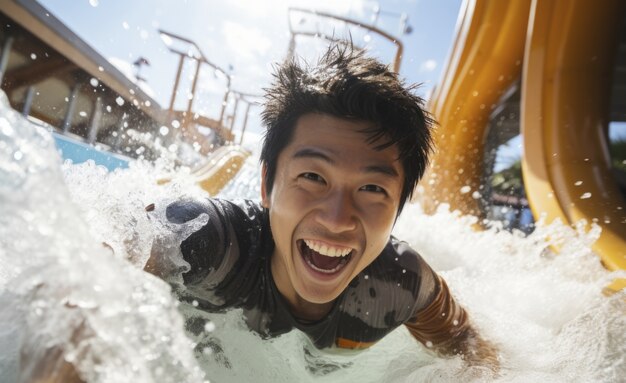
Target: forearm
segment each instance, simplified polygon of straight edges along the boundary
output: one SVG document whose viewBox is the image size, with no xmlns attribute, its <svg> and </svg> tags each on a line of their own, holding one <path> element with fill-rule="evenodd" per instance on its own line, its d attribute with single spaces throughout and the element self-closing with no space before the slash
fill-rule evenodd
<svg viewBox="0 0 626 383">
<path fill-rule="evenodd" d="M 448 356 L 459 355 L 471 364 L 486 365 L 493 369 L 497 369 L 497 350 L 492 344 L 482 338 L 470 321 L 467 313 L 455 300 L 450 293 L 444 280 L 440 279 L 439 291 L 429 306 L 417 313 L 416 318 L 406 325 L 413 336 L 422 343 L 442 356 Z"/>
<path fill-rule="evenodd" d="M 464 330 L 448 340 L 431 346 L 439 355 L 446 356 L 450 356 L 459 355 L 471 365 L 480 365 L 489 367 L 493 370 L 497 370 L 499 366 L 497 353 L 497 349 L 493 344 L 481 337 L 479 333 L 469 322 Z"/>
</svg>

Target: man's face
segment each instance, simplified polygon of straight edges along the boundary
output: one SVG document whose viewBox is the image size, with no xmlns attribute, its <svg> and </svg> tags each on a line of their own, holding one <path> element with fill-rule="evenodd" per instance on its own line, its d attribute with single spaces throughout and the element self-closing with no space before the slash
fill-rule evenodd
<svg viewBox="0 0 626 383">
<path fill-rule="evenodd" d="M 377 152 L 373 147 L 382 142 L 366 143 L 367 136 L 360 131 L 368 127 L 368 123 L 350 121 L 322 114 L 305 114 L 297 121 L 291 142 L 283 149 L 278 158 L 274 184 L 270 196 L 266 192 L 266 184 L 262 186 L 263 203 L 269 210 L 271 227 L 276 246 L 272 261 L 272 273 L 279 290 L 294 305 L 293 299 L 319 304 L 331 302 L 347 287 L 348 283 L 380 254 L 387 242 L 398 210 L 404 176 L 395 145 Z"/>
</svg>

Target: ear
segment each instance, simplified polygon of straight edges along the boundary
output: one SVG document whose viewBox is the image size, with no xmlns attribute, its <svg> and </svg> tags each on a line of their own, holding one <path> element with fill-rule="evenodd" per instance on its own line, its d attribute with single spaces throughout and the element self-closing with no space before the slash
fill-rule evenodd
<svg viewBox="0 0 626 383">
<path fill-rule="evenodd" d="M 265 163 L 264 162 L 262 166 L 261 187 L 261 205 L 265 208 L 269 208 L 269 196 L 267 193 L 266 178 L 267 168 Z"/>
</svg>

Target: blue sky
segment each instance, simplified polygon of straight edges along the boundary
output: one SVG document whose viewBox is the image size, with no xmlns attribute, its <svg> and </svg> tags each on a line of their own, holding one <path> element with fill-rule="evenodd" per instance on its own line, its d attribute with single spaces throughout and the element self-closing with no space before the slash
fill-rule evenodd
<svg viewBox="0 0 626 383">
<path fill-rule="evenodd" d="M 271 79 L 272 63 L 280 62 L 286 55 L 289 39 L 287 7 L 311 8 L 312 2 L 300 0 L 274 0 L 270 1 L 248 0 L 223 1 L 203 0 L 136 0 L 132 1 L 112 0 L 82 0 L 69 2 L 65 0 L 39 0 L 41 4 L 99 52 L 119 67 L 133 74 L 131 63 L 141 56 L 148 59 L 150 66 L 142 68 L 141 74 L 158 102 L 165 107 L 169 105 L 178 59 L 169 52 L 157 32 L 159 28 L 195 40 L 209 60 L 229 71 L 233 78 L 233 88 L 244 92 L 259 94 Z M 314 9 L 346 17 L 370 24 L 377 5 L 381 11 L 376 25 L 402 40 L 406 48 L 400 73 L 410 83 L 423 83 L 420 93 L 426 96 L 437 82 L 451 46 L 461 0 L 390 0 L 377 2 L 368 0 L 317 0 Z M 211 72 L 201 74 L 201 88 L 193 104 L 206 115 L 215 117 L 225 81 Z M 399 30 L 401 13 L 406 13 L 413 32 L 402 36 Z M 262 131 L 257 117 L 250 120 L 249 130 L 258 133 Z M 304 55 L 311 50 L 305 43 L 297 49 L 297 54 Z M 183 88 L 191 72 L 191 66 L 186 66 L 183 75 Z M 356 43 L 369 38 L 352 31 Z M 177 106 L 181 107 L 186 100 L 178 96 Z M 386 49 L 381 47 L 381 55 L 385 56 Z M 380 57 L 390 62 L 391 57 Z"/>
</svg>

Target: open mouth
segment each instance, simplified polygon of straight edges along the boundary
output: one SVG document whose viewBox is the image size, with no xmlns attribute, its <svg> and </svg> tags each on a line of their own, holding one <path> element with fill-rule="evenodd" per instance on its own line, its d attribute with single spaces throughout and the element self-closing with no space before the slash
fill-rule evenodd
<svg viewBox="0 0 626 383">
<path fill-rule="evenodd" d="M 311 240 L 298 240 L 298 247 L 303 258 L 308 266 L 315 271 L 325 274 L 334 274 L 340 272 L 350 260 L 353 253 L 353 249 L 346 247 L 329 246 L 322 242 Z"/>
</svg>

